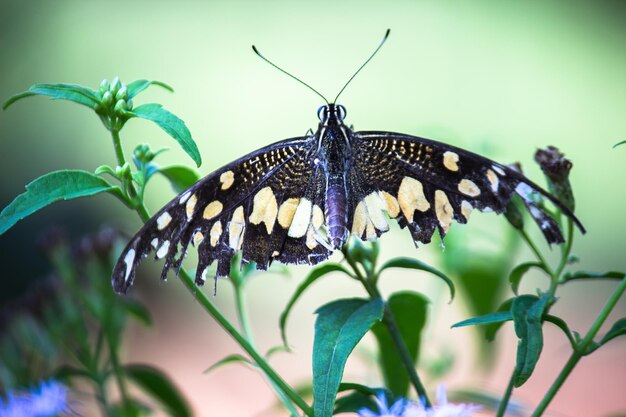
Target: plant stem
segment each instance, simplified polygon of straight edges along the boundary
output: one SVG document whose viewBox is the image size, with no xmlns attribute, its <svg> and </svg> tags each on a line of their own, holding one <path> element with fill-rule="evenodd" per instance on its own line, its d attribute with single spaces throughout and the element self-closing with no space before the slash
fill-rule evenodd
<svg viewBox="0 0 626 417">
<path fill-rule="evenodd" d="M 244 283 L 235 284 L 235 294 L 236 310 L 239 322 L 241 327 L 242 335 L 248 341 L 252 347 L 256 349 L 250 324 L 245 300 L 244 287 Z M 267 379 L 269 383 L 275 391 L 280 401 L 289 411 L 292 416 L 298 416 L 297 410 L 286 394 L 267 373 L 262 372 L 263 376 Z"/>
<path fill-rule="evenodd" d="M 425 406 L 430 407 L 431 403 L 428 397 L 425 389 L 417 373 L 413 359 L 401 335 L 393 314 L 387 303 L 385 302 L 383 322 L 386 326 L 399 353 L 404 366 L 420 400 L 423 400 Z"/>
<path fill-rule="evenodd" d="M 119 133 L 119 130 L 112 129 L 111 132 L 114 147 L 117 160 L 120 167 L 124 165 L 126 162 L 122 146 L 121 145 L 121 141 Z"/>
<path fill-rule="evenodd" d="M 523 239 L 528 245 L 531 249 L 539 261 L 544 267 L 546 272 L 552 277 L 555 276 L 546 260 L 536 246 L 532 241 L 524 229 L 521 229 L 520 233 Z"/>
<path fill-rule="evenodd" d="M 514 382 L 516 373 L 514 369 L 508 384 L 508 385 L 503 397 L 500 402 L 499 407 L 497 411 L 496 417 L 502 417 L 505 415 L 507 407 L 511 397 L 514 386 Z"/>
<path fill-rule="evenodd" d="M 394 316 L 387 303 L 385 302 L 383 319 L 383 323 L 387 328 L 399 354 L 400 358 L 419 399 L 424 401 L 425 406 L 430 407 L 431 403 L 424 387 L 417 373 L 413 359 L 401 335 Z M 377 280 L 377 274 L 373 272 L 374 266 L 372 264 L 372 271 L 366 271 L 367 277 L 363 276 L 356 263 L 349 254 L 348 250 L 344 250 L 344 255 L 348 263 L 354 271 L 358 279 L 364 286 L 369 295 L 373 298 L 383 298 L 375 284 Z"/>
<path fill-rule="evenodd" d="M 255 349 L 250 342 L 247 341 L 210 301 L 204 293 L 196 286 L 192 277 L 182 268 L 179 274 L 181 280 L 194 297 L 201 305 L 218 323 L 243 349 L 256 363 L 263 371 L 285 394 L 296 405 L 309 417 L 313 417 L 313 410 L 275 371 Z"/>
<path fill-rule="evenodd" d="M 578 362 L 587 352 L 592 343 L 594 338 L 609 315 L 623 294 L 626 289 L 626 276 L 622 280 L 609 299 L 604 307 L 599 314 L 584 338 L 573 352 L 554 382 L 532 415 L 532 417 L 537 417 L 541 416 Z"/>
<path fill-rule="evenodd" d="M 117 349 L 110 337 L 107 337 L 109 346 L 109 356 L 115 377 L 120 393 L 122 400 L 122 402 L 126 407 L 129 403 L 129 397 L 125 379 L 120 364 L 116 349 Z"/>
<path fill-rule="evenodd" d="M 245 296 L 241 285 L 235 285 L 235 294 L 236 310 L 239 322 L 241 327 L 242 335 L 249 341 L 251 345 L 254 345 L 254 340 L 249 321 L 249 317 L 247 313 L 247 309 L 245 300 Z"/>
</svg>

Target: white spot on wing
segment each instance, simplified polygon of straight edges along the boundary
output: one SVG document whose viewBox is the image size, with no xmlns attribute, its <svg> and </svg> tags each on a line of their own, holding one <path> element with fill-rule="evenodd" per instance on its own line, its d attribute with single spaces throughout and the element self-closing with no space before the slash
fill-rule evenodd
<svg viewBox="0 0 626 417">
<path fill-rule="evenodd" d="M 130 249 L 124 258 L 124 261 L 126 265 L 125 279 L 125 283 L 127 281 L 130 275 L 132 268 L 136 252 L 135 249 Z"/>
<path fill-rule="evenodd" d="M 151 242 L 152 247 L 156 249 L 158 245 L 158 238 L 153 238 Z"/>
<path fill-rule="evenodd" d="M 171 215 L 166 211 L 165 210 L 157 219 L 157 228 L 158 230 L 162 230 L 168 226 L 172 219 Z"/>
<path fill-rule="evenodd" d="M 158 250 L 156 254 L 157 258 L 161 259 L 162 258 L 166 256 L 168 252 L 170 244 L 170 242 L 171 241 L 167 240 L 165 241 L 164 241 L 160 248 Z"/>
<path fill-rule="evenodd" d="M 181 196 L 179 200 L 179 204 L 183 204 L 187 201 L 191 194 L 191 193 L 192 192 L 188 191 L 181 195 Z"/>
<path fill-rule="evenodd" d="M 504 176 L 506 175 L 504 170 L 498 166 L 494 165 L 492 165 L 492 169 L 497 173 L 502 176 Z"/>
</svg>

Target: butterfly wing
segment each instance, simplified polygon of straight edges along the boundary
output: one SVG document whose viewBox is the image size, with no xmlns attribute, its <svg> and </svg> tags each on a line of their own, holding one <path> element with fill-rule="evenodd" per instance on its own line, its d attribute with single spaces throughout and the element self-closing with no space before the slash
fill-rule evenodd
<svg viewBox="0 0 626 417">
<path fill-rule="evenodd" d="M 564 214 L 573 219 L 584 233 L 584 228 L 569 209 L 544 190 L 516 171 L 479 155 L 435 141 L 397 133 L 373 132 L 354 132 L 353 148 L 353 162 L 348 176 L 351 189 L 350 209 L 353 214 L 350 226 L 352 232 L 362 238 L 373 239 L 388 229 L 380 208 L 385 209 L 391 218 L 396 218 L 402 228 L 408 227 L 415 242 L 429 243 L 434 232 L 438 230 L 443 239 L 453 220 L 466 224 L 472 210 L 503 212 L 513 195 L 519 195 L 549 243 L 560 243 L 564 240 L 557 222 L 544 210 L 533 201 L 532 194 L 539 193 L 554 203 Z"/>
<path fill-rule="evenodd" d="M 162 276 L 164 280 L 170 268 L 178 271 L 190 243 L 197 247 L 199 257 L 195 283 L 202 284 L 206 277 L 208 267 L 217 260 L 217 276 L 227 276 L 230 270 L 230 261 L 236 250 L 242 250 L 242 263 L 256 262 L 258 269 L 266 269 L 275 258 L 286 263 L 317 263 L 327 258 L 330 253 L 324 246 L 318 245 L 313 236 L 312 224 L 318 225 L 322 206 L 325 183 L 322 174 L 311 161 L 311 155 L 317 143 L 312 136 L 284 140 L 251 153 L 205 177 L 167 204 L 143 226 L 123 251 L 113 271 L 112 281 L 116 292 L 125 292 L 133 282 L 138 263 L 154 250 L 158 259 L 165 258 Z"/>
</svg>

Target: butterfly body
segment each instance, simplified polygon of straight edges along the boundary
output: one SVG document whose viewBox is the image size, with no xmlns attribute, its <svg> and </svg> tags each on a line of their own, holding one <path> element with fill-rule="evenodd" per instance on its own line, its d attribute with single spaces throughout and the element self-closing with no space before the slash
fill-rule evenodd
<svg viewBox="0 0 626 417">
<path fill-rule="evenodd" d="M 502 213 L 513 195 L 519 195 L 549 243 L 561 243 L 563 239 L 558 224 L 533 198 L 532 194 L 540 194 L 551 201 L 584 230 L 571 211 L 548 193 L 516 171 L 476 154 L 432 140 L 391 132 L 356 132 L 344 123 L 346 112 L 342 105 L 328 104 L 317 111 L 320 121 L 316 132 L 278 142 L 253 152 L 205 177 L 166 205 L 138 232 L 122 253 L 113 273 L 113 285 L 117 292 L 125 292 L 133 282 L 136 268 L 142 258 L 154 251 L 157 258 L 165 258 L 162 279 L 169 269 L 179 269 L 190 244 L 197 246 L 199 256 L 195 281 L 201 285 L 205 280 L 209 266 L 217 262 L 216 276 L 227 276 L 230 270 L 230 261 L 236 251 L 242 250 L 242 263 L 255 262 L 258 269 L 265 269 L 275 260 L 288 264 L 316 264 L 328 258 L 334 250 L 341 248 L 351 234 L 363 240 L 374 240 L 389 229 L 388 219 L 395 219 L 402 228 L 408 228 L 415 243 L 429 243 L 435 230 L 444 238 L 453 220 L 466 224 L 473 209 Z"/>
</svg>

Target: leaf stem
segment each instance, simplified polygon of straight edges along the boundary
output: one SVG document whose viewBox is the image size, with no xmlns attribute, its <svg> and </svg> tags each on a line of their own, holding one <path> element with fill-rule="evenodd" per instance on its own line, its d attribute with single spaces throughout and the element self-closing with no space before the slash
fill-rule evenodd
<svg viewBox="0 0 626 417">
<path fill-rule="evenodd" d="M 626 277 L 624 277 L 605 305 L 585 336 L 580 342 L 577 347 L 572 353 L 570 357 L 531 417 L 537 417 L 541 416 L 548 406 L 578 362 L 587 352 L 591 346 L 594 338 L 623 294 L 626 289 Z"/>
<path fill-rule="evenodd" d="M 510 398 L 514 387 L 514 382 L 516 373 L 514 369 L 505 392 L 500 402 L 497 412 L 496 417 L 502 417 L 505 415 Z"/>
</svg>

